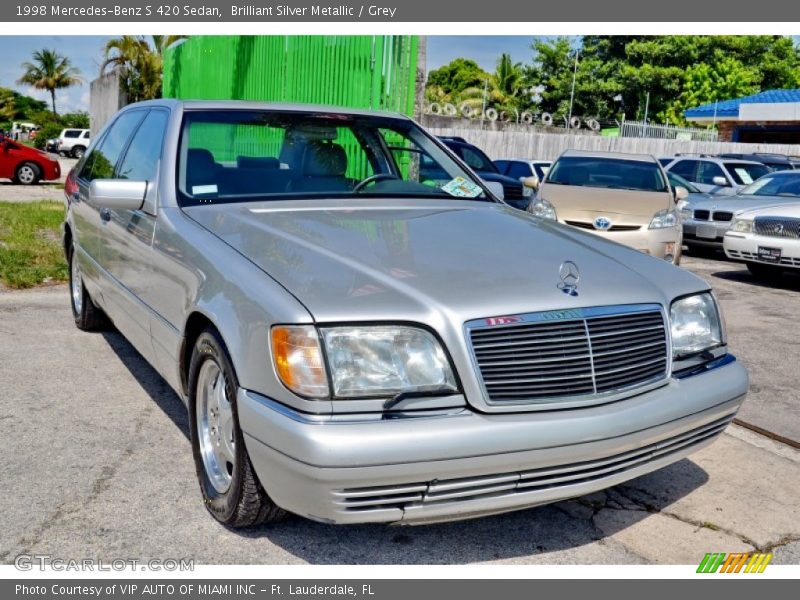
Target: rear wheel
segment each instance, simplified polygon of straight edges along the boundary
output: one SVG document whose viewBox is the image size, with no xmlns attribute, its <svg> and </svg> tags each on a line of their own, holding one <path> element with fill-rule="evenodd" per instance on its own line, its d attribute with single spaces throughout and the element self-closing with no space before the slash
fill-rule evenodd
<svg viewBox="0 0 800 600">
<path fill-rule="evenodd" d="M 76 146 L 72 149 L 71 154 L 73 158 L 80 159 L 84 154 L 86 149 L 82 146 Z"/>
<path fill-rule="evenodd" d="M 767 264 L 748 262 L 747 267 L 751 274 L 758 279 L 773 280 L 779 278 L 782 273 L 782 269 L 777 266 Z"/>
<path fill-rule="evenodd" d="M 236 396 L 238 382 L 226 349 L 215 329 L 209 327 L 198 338 L 193 350 L 189 371 L 190 425 L 193 454 L 198 478 L 206 507 L 213 517 L 223 524 L 233 527 L 246 527 L 279 520 L 286 514 L 268 496 L 258 480 L 247 453 L 239 423 Z"/>
<path fill-rule="evenodd" d="M 37 183 L 41 178 L 41 170 L 38 165 L 32 162 L 24 162 L 17 167 L 15 174 L 15 181 L 23 185 L 32 185 Z"/>
<path fill-rule="evenodd" d="M 77 253 L 73 247 L 70 252 L 69 274 L 71 306 L 75 324 L 81 330 L 90 331 L 104 328 L 107 324 L 107 318 L 100 308 L 96 306 L 85 288 L 79 263 L 77 257 Z"/>
</svg>

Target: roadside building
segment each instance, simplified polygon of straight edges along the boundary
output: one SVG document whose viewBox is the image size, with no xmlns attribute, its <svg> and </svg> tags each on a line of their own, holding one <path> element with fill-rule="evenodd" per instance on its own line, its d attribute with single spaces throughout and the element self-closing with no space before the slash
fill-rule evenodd
<svg viewBox="0 0 800 600">
<path fill-rule="evenodd" d="M 696 107 L 685 111 L 684 115 L 687 120 L 702 125 L 717 125 L 720 141 L 752 143 L 783 144 L 800 144 L 800 89 L 778 89 L 765 91 L 749 96 L 725 100 Z"/>
</svg>

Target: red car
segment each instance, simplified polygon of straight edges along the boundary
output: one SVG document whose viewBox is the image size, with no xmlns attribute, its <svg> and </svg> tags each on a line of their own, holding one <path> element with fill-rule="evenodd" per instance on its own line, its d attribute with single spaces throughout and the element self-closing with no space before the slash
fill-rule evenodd
<svg viewBox="0 0 800 600">
<path fill-rule="evenodd" d="M 18 184 L 29 185 L 35 184 L 42 180 L 58 180 L 61 174 L 59 163 L 51 158 L 45 153 L 21 144 L 5 137 L 0 137 L 0 179 L 4 178 L 11 179 Z"/>
</svg>

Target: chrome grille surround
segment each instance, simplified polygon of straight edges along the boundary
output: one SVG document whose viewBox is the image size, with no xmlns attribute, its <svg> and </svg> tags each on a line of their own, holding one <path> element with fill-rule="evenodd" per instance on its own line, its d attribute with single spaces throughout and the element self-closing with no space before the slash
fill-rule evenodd
<svg viewBox="0 0 800 600">
<path fill-rule="evenodd" d="M 756 217 L 754 220 L 754 230 L 756 234 L 764 236 L 788 239 L 796 239 L 800 238 L 800 219 L 796 218 L 780 217 Z"/>
<path fill-rule="evenodd" d="M 601 403 L 663 385 L 669 377 L 671 368 L 671 346 L 666 315 L 660 304 L 640 304 L 556 310 L 468 321 L 465 325 L 465 333 L 476 375 L 481 386 L 486 404 L 490 406 L 524 405 L 541 408 L 563 408 Z"/>
</svg>

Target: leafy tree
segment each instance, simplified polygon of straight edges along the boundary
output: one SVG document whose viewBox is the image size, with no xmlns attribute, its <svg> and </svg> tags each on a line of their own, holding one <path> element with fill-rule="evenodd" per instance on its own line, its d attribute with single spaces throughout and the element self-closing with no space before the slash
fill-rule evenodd
<svg viewBox="0 0 800 600">
<path fill-rule="evenodd" d="M 122 87 L 129 101 L 133 102 L 150 99 L 160 98 L 162 93 L 163 54 L 168 47 L 186 36 L 177 35 L 163 36 L 159 35 L 150 37 L 125 35 L 121 37 L 109 40 L 104 49 L 104 55 L 105 59 L 101 67 L 101 75 L 106 73 L 115 68 L 119 69 L 122 79 Z"/>
<path fill-rule="evenodd" d="M 17 83 L 30 85 L 37 89 L 49 91 L 51 98 L 53 114 L 57 114 L 56 107 L 56 90 L 73 86 L 82 82 L 83 80 L 78 69 L 72 66 L 70 59 L 59 54 L 54 50 L 44 49 L 33 52 L 33 61 L 21 64 L 24 72 Z"/>
<path fill-rule="evenodd" d="M 723 100 L 752 94 L 757 92 L 759 88 L 758 82 L 759 76 L 758 70 L 753 67 L 746 67 L 737 58 L 725 57 L 711 64 L 701 63 L 690 66 L 687 70 L 683 79 L 683 89 L 677 100 L 673 101 L 666 111 L 667 116 L 671 122 L 681 123 L 685 121 L 683 117 L 684 111 L 690 108 Z"/>
</svg>

